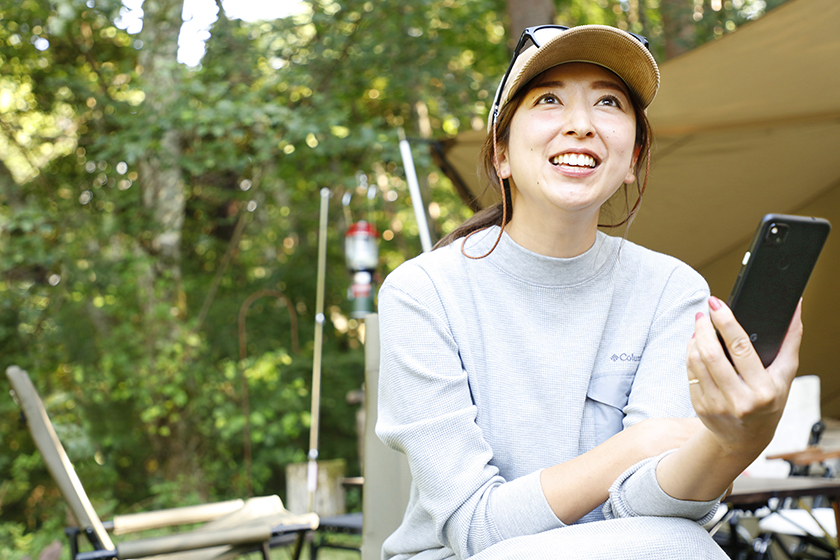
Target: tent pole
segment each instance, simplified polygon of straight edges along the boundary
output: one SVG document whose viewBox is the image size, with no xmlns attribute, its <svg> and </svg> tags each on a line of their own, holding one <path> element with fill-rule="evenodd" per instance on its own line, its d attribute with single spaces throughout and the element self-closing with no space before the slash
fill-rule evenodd
<svg viewBox="0 0 840 560">
<path fill-rule="evenodd" d="M 429 252 L 432 248 L 431 238 L 425 210 L 420 191 L 409 142 L 407 140 L 403 129 L 399 127 L 399 145 L 414 211 L 417 222 L 422 248 L 424 252 Z"/>
<path fill-rule="evenodd" d="M 325 281 L 328 214 L 328 202 L 331 194 L 329 188 L 321 188 L 320 193 L 321 198 L 320 211 L 319 238 L 317 276 L 316 317 L 314 347 L 311 412 L 310 445 L 308 456 L 307 476 L 308 506 L 308 512 L 314 512 L 315 494 L 317 487 L 318 469 L 317 465 L 321 382 L 321 365 L 323 338 Z"/>
</svg>

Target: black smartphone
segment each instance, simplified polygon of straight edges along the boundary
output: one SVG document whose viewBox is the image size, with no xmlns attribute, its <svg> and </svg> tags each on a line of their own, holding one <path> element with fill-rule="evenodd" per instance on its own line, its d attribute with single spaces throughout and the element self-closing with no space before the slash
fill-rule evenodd
<svg viewBox="0 0 840 560">
<path fill-rule="evenodd" d="M 761 221 L 744 259 L 728 303 L 736 318 L 749 336 L 765 368 L 775 359 L 812 271 L 831 228 L 829 221 L 820 218 L 774 214 L 767 214 Z"/>
</svg>

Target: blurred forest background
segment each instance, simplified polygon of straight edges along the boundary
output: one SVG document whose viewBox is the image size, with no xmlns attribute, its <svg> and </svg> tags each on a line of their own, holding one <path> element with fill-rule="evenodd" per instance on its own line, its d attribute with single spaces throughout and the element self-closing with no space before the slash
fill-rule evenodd
<svg viewBox="0 0 840 560">
<path fill-rule="evenodd" d="M 359 474 L 355 417 L 359 405 L 348 403 L 345 396 L 363 385 L 363 324 L 351 317 L 342 240 L 349 221 L 368 218 L 381 231 L 379 278 L 421 250 L 398 147 L 398 129 L 403 128 L 411 140 L 434 238 L 442 236 L 470 214 L 430 159 L 428 142 L 484 125 L 495 88 L 523 26 L 539 23 L 608 23 L 647 36 L 660 62 L 733 30 L 784 0 L 525 0 L 315 0 L 302 2 L 296 15 L 270 21 L 228 20 L 221 0 L 200 64 L 192 68 L 176 61 L 183 0 L 144 0 L 142 30 L 131 34 L 120 24 L 121 0 L 0 0 L 0 367 L 17 364 L 28 370 L 101 516 L 255 494 L 285 494 L 285 464 L 306 460 L 313 348 L 319 189 L 331 189 L 321 430 L 321 459 L 347 459 L 349 475 Z M 62 534 L 66 510 L 8 394 L 4 375 L 0 400 L 0 560 L 33 556 Z M 252 470 L 245 469 L 241 377 L 245 374 L 250 391 Z M 261 290 L 272 290 L 248 310 L 246 358 L 241 361 L 237 319 L 243 302 Z M 361 173 L 378 193 L 366 199 Z"/>
</svg>

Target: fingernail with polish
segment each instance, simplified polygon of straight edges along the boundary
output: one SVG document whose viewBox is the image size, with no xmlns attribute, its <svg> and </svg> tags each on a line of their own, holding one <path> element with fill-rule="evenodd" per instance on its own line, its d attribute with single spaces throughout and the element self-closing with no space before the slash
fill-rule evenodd
<svg viewBox="0 0 840 560">
<path fill-rule="evenodd" d="M 701 319 L 704 315 L 702 312 L 697 312 L 695 316 L 695 321 L 697 321 Z"/>
<path fill-rule="evenodd" d="M 719 299 L 712 295 L 709 299 L 709 305 L 711 309 L 715 311 L 720 309 L 722 307 L 722 303 Z"/>
</svg>

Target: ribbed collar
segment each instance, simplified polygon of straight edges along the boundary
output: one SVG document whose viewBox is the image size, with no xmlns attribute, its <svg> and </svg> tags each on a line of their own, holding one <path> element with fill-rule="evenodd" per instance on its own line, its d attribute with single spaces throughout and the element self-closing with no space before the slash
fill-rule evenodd
<svg viewBox="0 0 840 560">
<path fill-rule="evenodd" d="M 558 258 L 545 256 L 529 250 L 519 245 L 505 232 L 494 251 L 483 260 L 497 267 L 510 275 L 528 283 L 547 286 L 571 286 L 587 281 L 602 273 L 613 260 L 617 254 L 621 240 L 598 231 L 594 245 L 581 255 L 570 258 Z M 499 229 L 496 225 L 477 233 L 470 237 L 465 248 L 467 254 L 475 256 L 484 254 L 490 249 L 498 236 Z"/>
</svg>

